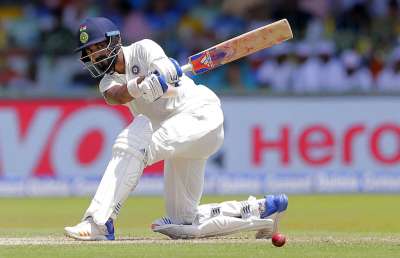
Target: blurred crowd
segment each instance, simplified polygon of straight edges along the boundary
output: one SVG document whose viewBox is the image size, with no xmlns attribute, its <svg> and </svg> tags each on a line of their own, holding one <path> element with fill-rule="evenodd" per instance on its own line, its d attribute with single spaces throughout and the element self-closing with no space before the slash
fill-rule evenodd
<svg viewBox="0 0 400 258">
<path fill-rule="evenodd" d="M 292 25 L 295 39 L 288 42 L 260 52 L 197 77 L 196 81 L 206 84 L 218 92 L 228 92 L 243 93 L 264 91 L 287 94 L 355 93 L 385 93 L 400 92 L 400 0 L 190 0 L 167 0 L 157 1 L 135 0 L 65 0 L 15 1 L 1 0 L 0 7 L 0 96 L 3 92 L 50 94 L 64 94 L 96 90 L 97 83 L 83 68 L 73 50 L 77 45 L 77 30 L 80 22 L 87 16 L 106 16 L 115 22 L 121 29 L 124 45 L 145 38 L 150 38 L 162 45 L 168 55 L 184 64 L 188 56 L 247 31 L 286 17 Z"/>
</svg>

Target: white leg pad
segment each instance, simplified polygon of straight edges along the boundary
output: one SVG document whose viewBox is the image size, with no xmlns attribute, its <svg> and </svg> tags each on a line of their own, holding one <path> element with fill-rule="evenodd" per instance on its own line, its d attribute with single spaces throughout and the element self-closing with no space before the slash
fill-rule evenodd
<svg viewBox="0 0 400 258">
<path fill-rule="evenodd" d="M 85 213 L 83 219 L 91 216 L 96 224 L 100 225 L 104 225 L 111 216 L 114 220 L 119 212 L 120 208 L 131 192 L 136 186 L 144 168 L 146 162 L 145 153 L 151 140 L 152 132 L 152 127 L 148 118 L 142 115 L 138 115 L 133 122 L 120 133 L 117 138 L 113 147 L 112 155 L 96 193 L 89 207 Z"/>
<path fill-rule="evenodd" d="M 217 215 L 222 215 L 232 217 L 242 218 L 255 217 L 260 217 L 259 204 L 259 200 L 252 196 L 249 196 L 248 200 L 242 201 L 227 201 L 220 203 L 215 203 L 199 205 L 197 209 L 197 215 L 194 224 L 201 224 L 205 221 Z"/>
<path fill-rule="evenodd" d="M 181 239 L 200 238 L 216 236 L 226 235 L 244 231 L 253 231 L 263 229 L 267 230 L 269 228 L 272 233 L 273 225 L 273 219 L 260 219 L 256 217 L 252 217 L 245 219 L 238 218 L 220 215 L 220 216 L 213 217 L 199 225 L 178 225 L 174 224 L 154 225 L 153 223 L 153 231 L 161 233 L 168 236 L 173 239 Z"/>
</svg>

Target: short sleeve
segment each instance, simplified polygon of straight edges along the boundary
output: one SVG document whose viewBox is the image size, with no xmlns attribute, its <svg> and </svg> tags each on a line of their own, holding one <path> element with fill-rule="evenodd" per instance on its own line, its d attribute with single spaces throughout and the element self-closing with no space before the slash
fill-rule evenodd
<svg viewBox="0 0 400 258">
<path fill-rule="evenodd" d="M 139 41 L 136 43 L 139 47 L 138 50 L 139 59 L 140 59 L 149 65 L 154 61 L 154 60 L 162 58 L 167 56 L 166 55 L 163 49 L 155 42 L 149 39 L 146 39 Z"/>
</svg>

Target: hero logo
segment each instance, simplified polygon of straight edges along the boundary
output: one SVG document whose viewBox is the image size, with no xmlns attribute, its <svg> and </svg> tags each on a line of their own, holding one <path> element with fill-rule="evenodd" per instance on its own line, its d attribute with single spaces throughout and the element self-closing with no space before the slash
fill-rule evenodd
<svg viewBox="0 0 400 258">
<path fill-rule="evenodd" d="M 278 137 L 273 138 L 266 136 L 262 127 L 256 125 L 252 129 L 252 161 L 255 166 L 259 166 L 263 165 L 263 158 L 269 153 L 273 152 L 278 155 L 280 164 L 284 166 L 288 166 L 292 163 L 294 158 L 302 160 L 300 161 L 309 166 L 315 166 L 332 165 L 334 160 L 338 163 L 344 166 L 351 166 L 361 161 L 356 159 L 358 152 L 366 152 L 368 159 L 378 164 L 389 166 L 400 165 L 400 125 L 392 122 L 384 122 L 372 128 L 368 128 L 365 124 L 351 124 L 339 135 L 324 124 L 312 124 L 307 126 L 295 136 L 292 131 L 290 125 L 285 125 L 280 128 L 278 132 Z M 366 148 L 361 148 L 357 143 L 361 140 Z"/>
<path fill-rule="evenodd" d="M 132 119 L 129 110 L 124 107 L 109 107 L 100 101 L 90 102 L 76 100 L 78 101 L 26 101 L 11 101 L 7 104 L 0 103 L 0 175 L 13 177 L 46 176 L 72 177 L 77 175 L 96 176 L 101 176 L 111 156 L 111 149 L 116 136 Z"/>
</svg>

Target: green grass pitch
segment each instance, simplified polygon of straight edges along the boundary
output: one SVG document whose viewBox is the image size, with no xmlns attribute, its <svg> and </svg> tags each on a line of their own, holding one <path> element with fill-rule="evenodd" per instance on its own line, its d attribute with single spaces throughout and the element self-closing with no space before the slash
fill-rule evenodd
<svg viewBox="0 0 400 258">
<path fill-rule="evenodd" d="M 194 240 L 169 240 L 165 237 L 151 232 L 149 226 L 153 220 L 163 215 L 163 200 L 159 197 L 142 197 L 132 196 L 125 205 L 116 223 L 116 242 L 81 242 L 68 239 L 63 236 L 63 227 L 77 223 L 88 205 L 91 198 L 0 198 L 0 257 L 117 257 L 191 257 L 195 258 L 208 257 L 322 257 L 400 257 L 400 195 L 289 195 L 289 209 L 282 219 L 279 230 L 287 236 L 287 244 L 281 248 L 274 247 L 269 240 L 254 240 L 254 233 L 243 233 L 221 238 Z M 207 196 L 202 199 L 203 203 L 235 199 L 240 200 L 247 197 L 241 196 Z"/>
</svg>

